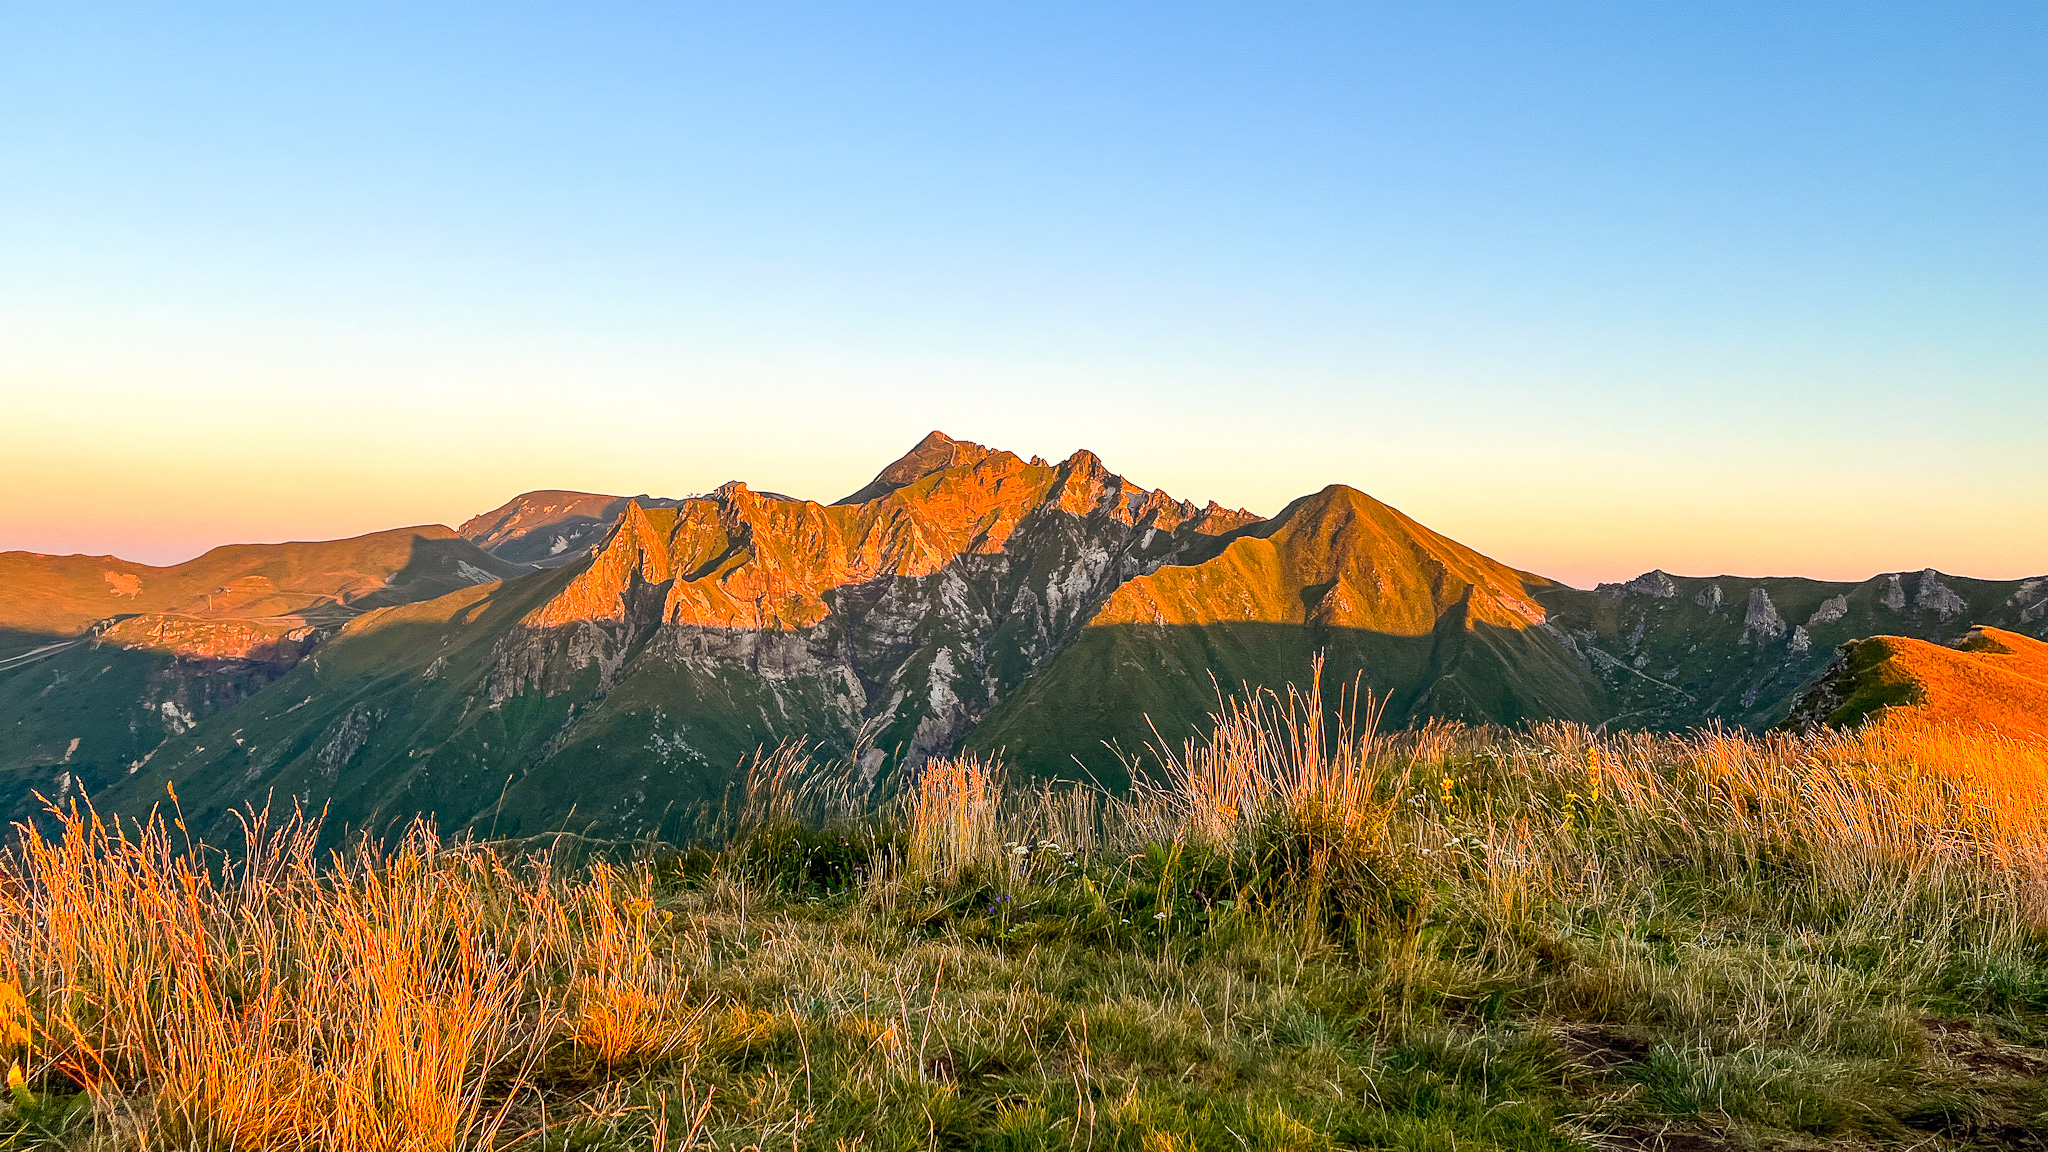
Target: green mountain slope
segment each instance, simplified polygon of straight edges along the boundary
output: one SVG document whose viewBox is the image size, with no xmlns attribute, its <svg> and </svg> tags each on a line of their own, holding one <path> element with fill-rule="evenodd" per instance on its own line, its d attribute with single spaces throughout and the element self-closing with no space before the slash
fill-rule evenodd
<svg viewBox="0 0 2048 1152">
<path fill-rule="evenodd" d="M 0 804 L 0 812 L 22 812 L 36 790 L 52 797 L 92 790 L 147 763 L 158 747 L 222 709 L 237 705 L 289 671 L 346 622 L 379 607 L 433 598 L 526 570 L 493 558 L 439 525 L 388 531 L 345 540 L 220 547 L 184 564 L 156 568 L 107 557 L 51 557 L 19 552 L 0 555 Z"/>
<path fill-rule="evenodd" d="M 1513 723 L 1551 718 L 1597 721 L 1606 710 L 1602 683 L 1545 621 L 1534 595 L 1552 582 L 1508 568 L 1438 535 L 1354 489 L 1335 485 L 1238 534 L 1218 555 L 1196 564 L 1165 567 L 1124 584 L 1067 649 L 975 731 L 967 745 L 1041 774 L 1089 774 L 1109 784 L 1123 780 L 1121 753 L 1133 754 L 1156 736 L 1175 742 L 1195 734 L 1221 690 L 1302 682 L 1316 654 L 1326 657 L 1325 690 L 1361 685 L 1385 699 L 1386 721 L 1398 724 L 1430 717 Z"/>
<path fill-rule="evenodd" d="M 1121 779 L 1121 751 L 1195 734 L 1221 691 L 1300 682 L 1320 655 L 1329 692 L 1362 684 L 1383 701 L 1390 726 L 1436 717 L 1511 725 L 1552 719 L 1671 730 L 1720 721 L 1759 729 L 1782 720 L 1844 642 L 1882 633 L 1948 642 L 1976 623 L 2036 636 L 2048 630 L 2048 581 L 1980 582 L 1923 571 L 1843 584 L 1795 579 L 1645 577 L 1585 592 L 1480 556 L 1353 489 L 1332 485 L 1268 519 L 1135 486 L 1084 451 L 1056 464 L 931 434 L 856 493 L 829 506 L 730 484 L 704 496 L 662 502 L 553 491 L 528 493 L 462 527 L 400 530 L 350 541 L 217 549 L 187 565 L 158 570 L 107 558 L 0 556 L 0 807 L 26 812 L 31 792 L 96 795 L 113 811 L 143 811 L 175 785 L 195 829 L 221 822 L 236 805 L 286 797 L 329 810 L 335 826 L 374 827 L 430 811 L 449 829 L 684 835 L 727 791 L 743 758 L 762 746 L 802 737 L 851 758 L 849 788 L 958 749 L 1001 753 L 1025 772 Z"/>
<path fill-rule="evenodd" d="M 847 752 L 873 745 L 860 764 L 868 776 L 951 749 L 985 712 L 1060 649 L 1122 582 L 1178 557 L 1213 554 L 1223 535 L 1256 520 L 1246 512 L 1192 505 L 1128 483 L 1085 452 L 1056 465 L 955 442 L 934 454 L 932 438 L 877 479 L 879 494 L 856 504 L 819 505 L 731 485 L 668 509 L 630 503 L 592 557 L 561 569 L 360 618 L 273 687 L 184 734 L 111 794 L 123 808 L 150 803 L 173 781 L 192 815 L 215 819 L 237 803 L 275 793 L 327 807 L 339 821 L 366 826 L 431 810 L 447 825 L 469 824 L 511 834 L 564 826 L 599 832 L 680 831 L 703 804 L 720 799 L 740 759 L 761 745 L 803 736 Z"/>
<path fill-rule="evenodd" d="M 1595 667 L 1613 701 L 1609 724 L 1678 730 L 1715 721 L 1762 729 L 1783 720 L 1845 642 L 1888 633 L 1939 643 L 1952 642 L 1978 623 L 2036 636 L 2048 630 L 2048 579 L 1985 582 L 1928 571 L 1882 575 L 1857 584 L 1792 578 L 1678 577 L 1658 571 L 1589 592 L 1555 586 L 1537 593 L 1555 625 Z"/>
</svg>

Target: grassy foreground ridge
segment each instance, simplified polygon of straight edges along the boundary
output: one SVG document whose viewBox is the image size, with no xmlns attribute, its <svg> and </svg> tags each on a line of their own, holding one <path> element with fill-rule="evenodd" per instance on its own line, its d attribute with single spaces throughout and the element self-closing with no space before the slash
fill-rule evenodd
<svg viewBox="0 0 2048 1152">
<path fill-rule="evenodd" d="M 123 828 L 76 808 L 21 836 L 0 866 L 0 1147 L 255 1149 L 1270 1149 L 2034 1147 L 2048 1123 L 2048 745 L 1886 722 L 1853 733 L 1606 735 L 1565 724 L 1514 732 L 1442 724 L 1386 736 L 1312 692 L 1250 693 L 1219 705 L 1214 735 L 1156 754 L 1161 769 L 1132 793 L 1007 784 L 999 764 L 936 760 L 883 802 L 845 796 L 846 771 L 788 747 L 756 759 L 723 842 L 694 849 L 444 843 L 428 828 L 323 856 L 312 821 L 253 812 L 231 853 L 189 843 L 175 815 Z"/>
</svg>

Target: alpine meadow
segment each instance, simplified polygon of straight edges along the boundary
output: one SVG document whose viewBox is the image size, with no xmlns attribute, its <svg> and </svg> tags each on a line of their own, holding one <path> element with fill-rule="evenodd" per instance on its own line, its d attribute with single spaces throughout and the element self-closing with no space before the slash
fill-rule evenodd
<svg viewBox="0 0 2048 1152">
<path fill-rule="evenodd" d="M 823 506 L 733 485 L 684 501 L 535 492 L 470 522 L 325 544 L 227 547 L 176 568 L 14 554 L 6 692 L 17 838 L 6 861 L 4 1037 L 14 1056 L 9 1138 L 22 1145 L 271 1149 L 899 1147 L 1138 1148 L 1973 1146 L 2032 1141 L 2048 1098 L 2048 745 L 2038 722 L 2048 644 L 1977 620 L 2042 630 L 2048 585 L 1901 572 L 1857 584 L 1646 576 L 1586 593 L 1500 565 L 1341 485 L 1263 519 L 1133 486 L 1084 452 L 1056 466 L 932 434 L 848 500 Z"/>
<path fill-rule="evenodd" d="M 2048 1152 L 2048 5 L 2032 0 L 1449 4 L 616 0 L 178 5 L 0 5 L 0 1152 Z"/>
</svg>

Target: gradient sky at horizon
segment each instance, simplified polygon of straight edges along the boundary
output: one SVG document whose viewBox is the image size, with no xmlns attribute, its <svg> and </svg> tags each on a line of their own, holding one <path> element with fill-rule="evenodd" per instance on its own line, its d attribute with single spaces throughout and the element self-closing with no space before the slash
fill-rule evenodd
<svg viewBox="0 0 2048 1152">
<path fill-rule="evenodd" d="M 1994 578 L 2048 573 L 2048 6 L 2025 4 L 765 4 L 8 6 L 0 21 L 0 547 L 175 561 L 222 542 L 326 537 L 469 516 L 532 487 L 682 495 L 729 480 L 829 501 L 852 490 L 930 429 L 1052 459 L 1086 446 L 1138 483 L 1265 512 L 1334 481 L 1352 484 L 1502 561 L 1582 584 L 1648 570 L 1853 578 L 1920 566 Z"/>
</svg>

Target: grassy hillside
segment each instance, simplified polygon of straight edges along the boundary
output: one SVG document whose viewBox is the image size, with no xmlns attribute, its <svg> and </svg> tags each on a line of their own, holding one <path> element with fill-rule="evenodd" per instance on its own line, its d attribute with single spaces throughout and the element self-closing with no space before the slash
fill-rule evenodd
<svg viewBox="0 0 2048 1152">
<path fill-rule="evenodd" d="M 1001 750 L 1019 767 L 1039 775 L 1086 776 L 1112 784 L 1125 780 L 1125 759 L 1157 734 L 1175 744 L 1202 731 L 1217 690 L 1287 684 L 1319 652 L 1327 658 L 1329 690 L 1361 685 L 1382 695 L 1388 719 L 1398 726 L 1429 717 L 1510 724 L 1549 719 L 1597 720 L 1605 715 L 1605 690 L 1583 659 L 1547 628 L 1533 595 L 1551 582 L 1508 568 L 1436 534 L 1356 490 L 1337 485 L 1292 504 L 1272 520 L 1241 531 L 1214 557 L 1160 568 L 1123 584 L 1069 646 L 992 712 L 965 745 L 986 755 Z"/>
<path fill-rule="evenodd" d="M 1857 584 L 1795 578 L 1683 577 L 1657 572 L 1589 592 L 1556 587 L 1537 590 L 1553 627 L 1568 638 L 1598 672 L 1608 694 L 1611 724 L 1679 730 L 1716 721 L 1760 730 L 1781 722 L 1826 669 L 1839 645 L 1874 635 L 1900 635 L 1945 645 L 1978 623 L 2038 635 L 2048 633 L 2048 580 L 1985 581 L 1927 572 L 1885 574 Z"/>
<path fill-rule="evenodd" d="M 104 557 L 0 554 L 0 718 L 0 813 L 14 819 L 35 808 L 35 797 L 102 793 L 148 764 L 158 749 L 218 712 L 251 699 L 285 675 L 337 628 L 366 612 L 477 586 L 525 570 L 497 560 L 437 525 L 340 540 L 220 547 L 184 564 L 155 568 Z"/>
<path fill-rule="evenodd" d="M 0 1137 L 17 1147 L 308 1149 L 1470 1149 L 1949 1149 L 2040 1146 L 2048 1117 L 2048 745 L 1946 731 L 1596 738 L 1581 726 L 1547 725 L 1522 736 L 1442 724 L 1389 739 L 1345 729 L 1308 695 L 1232 700 L 1204 742 L 1168 750 L 1161 785 L 1118 799 L 1086 789 L 1010 790 L 996 767 L 934 760 L 899 799 L 876 809 L 845 805 L 843 767 L 787 751 L 752 765 L 743 804 L 709 850 L 539 842 L 447 844 L 426 829 L 322 861 L 311 826 L 253 820 L 234 858 L 188 849 L 179 822 L 125 837 L 79 813 L 0 860 L 0 1057 L 13 1066 Z"/>
<path fill-rule="evenodd" d="M 1323 687 L 1334 705 L 1338 693 L 1360 686 L 1382 694 L 1387 722 L 1396 727 L 1429 718 L 1514 724 L 1562 718 L 1596 721 L 1601 715 L 1597 684 L 1541 634 L 1486 625 L 1469 626 L 1455 613 L 1424 636 L 1393 636 L 1368 630 L 1262 623 L 1218 623 L 1186 626 L 1099 625 L 1088 628 L 1040 674 L 993 711 L 965 743 L 971 753 L 1002 757 L 1031 776 L 1091 779 L 1116 788 L 1128 783 L 1128 770 L 1142 762 L 1155 771 L 1158 760 L 1143 753 L 1157 737 L 1173 745 L 1205 734 L 1219 691 L 1288 684 L 1318 655 L 1328 662 Z"/>
<path fill-rule="evenodd" d="M 1944 647 L 1905 637 L 1879 636 L 1850 643 L 1794 717 L 1807 722 L 1849 727 L 1869 720 L 1963 728 L 2048 740 L 2048 644 L 1996 628 L 1980 627 L 1971 630 L 1955 647 Z"/>
</svg>

